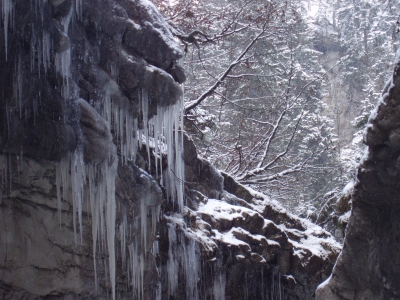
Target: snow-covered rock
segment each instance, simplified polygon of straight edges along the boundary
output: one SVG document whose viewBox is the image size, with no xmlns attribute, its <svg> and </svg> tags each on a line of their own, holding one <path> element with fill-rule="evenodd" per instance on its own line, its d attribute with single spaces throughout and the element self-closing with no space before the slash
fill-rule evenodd
<svg viewBox="0 0 400 300">
<path fill-rule="evenodd" d="M 160 247 L 160 268 L 164 274 L 172 274 L 169 254 L 171 247 L 183 253 L 190 251 L 199 253 L 201 259 L 192 266 L 202 265 L 203 273 L 194 268 L 188 273 L 196 279 L 187 278 L 187 270 L 172 278 L 167 278 L 174 289 L 164 291 L 179 299 L 183 299 L 184 289 L 186 280 L 197 280 L 202 289 L 196 290 L 196 295 L 187 299 L 250 299 L 280 299 L 312 299 L 316 286 L 328 277 L 341 248 L 330 234 L 318 226 L 288 213 L 276 202 L 263 195 L 236 182 L 227 174 L 220 173 L 210 164 L 194 155 L 194 146 L 191 140 L 185 136 L 186 192 L 186 201 L 190 207 L 186 207 L 183 215 L 169 212 L 164 220 L 166 230 L 161 230 L 160 243 L 166 243 Z M 213 298 L 217 282 L 219 291 L 223 291 L 224 298 Z M 179 237 L 179 246 L 170 238 L 171 234 Z M 183 270 L 188 268 L 181 259 L 178 265 Z M 198 247 L 193 247 L 193 240 Z"/>
</svg>

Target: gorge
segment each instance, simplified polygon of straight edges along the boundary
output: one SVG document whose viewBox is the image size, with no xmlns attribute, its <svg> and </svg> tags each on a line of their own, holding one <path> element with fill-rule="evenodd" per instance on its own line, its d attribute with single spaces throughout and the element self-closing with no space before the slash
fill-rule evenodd
<svg viewBox="0 0 400 300">
<path fill-rule="evenodd" d="M 314 299 L 316 287 L 330 276 L 341 247 L 328 232 L 306 220 L 301 219 L 287 212 L 274 200 L 238 183 L 228 174 L 219 171 L 207 161 L 197 155 L 195 144 L 184 131 L 183 117 L 183 54 L 164 19 L 153 5 L 145 0 L 1 0 L 2 20 L 0 62 L 2 72 L 0 105 L 0 296 L 4 299 L 291 299 Z M 383 299 L 397 298 L 396 264 L 389 268 L 386 257 L 398 257 L 395 247 L 388 252 L 381 238 L 396 244 L 396 186 L 398 146 L 397 121 L 397 71 L 368 129 L 367 141 L 370 151 L 359 172 L 360 182 L 353 193 L 354 207 L 344 248 L 329 283 L 320 286 L 316 295 L 321 299 Z M 375 264 L 360 273 L 372 279 L 364 284 L 342 278 L 356 278 L 360 269 L 348 262 L 364 249 L 371 249 L 370 256 L 377 258 Z M 389 189 L 380 205 L 374 204 L 383 187 Z M 360 255 L 355 264 L 368 267 L 367 255 Z M 382 271 L 377 275 L 372 268 L 381 264 Z M 367 231 L 365 242 L 354 246 Z M 380 220 L 394 220 L 388 225 L 381 225 Z M 369 284 L 375 284 L 371 290 L 364 287 Z M 386 290 L 378 289 L 382 281 Z"/>
</svg>

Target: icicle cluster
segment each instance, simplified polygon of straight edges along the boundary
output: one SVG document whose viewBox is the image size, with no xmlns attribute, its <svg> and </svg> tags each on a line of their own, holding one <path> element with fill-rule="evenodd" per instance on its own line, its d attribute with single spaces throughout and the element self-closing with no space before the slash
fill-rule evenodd
<svg viewBox="0 0 400 300">
<path fill-rule="evenodd" d="M 160 212 L 160 207 L 158 206 L 147 205 L 149 199 L 141 199 L 139 214 L 135 220 L 134 224 L 128 228 L 126 212 L 124 212 L 119 228 L 119 235 L 121 254 L 120 252 L 123 267 L 125 267 L 124 273 L 125 272 L 132 287 L 133 298 L 139 300 L 146 299 L 144 292 L 146 260 L 149 254 L 147 247 L 147 235 L 155 236 Z M 151 252 L 154 256 L 158 255 L 158 244 L 155 240 Z M 161 295 L 161 285 L 159 285 L 155 294 L 156 299 L 162 299 L 156 295 Z M 148 227 L 148 215 L 151 215 L 151 223 Z M 128 256 L 126 252 L 127 248 L 130 251 Z M 129 240 L 129 244 L 126 242 Z"/>
<path fill-rule="evenodd" d="M 168 198 L 173 204 L 177 204 L 179 212 L 182 212 L 184 205 L 184 181 L 185 177 L 184 173 L 183 152 L 183 120 L 182 116 L 183 108 L 183 99 L 181 98 L 175 105 L 166 107 L 158 107 L 157 114 L 149 122 L 150 130 L 145 131 L 146 141 L 148 139 L 146 134 L 150 131 L 153 137 L 156 174 L 160 171 L 161 182 L 166 189 Z M 158 169 L 158 160 L 160 160 L 160 167 L 162 164 L 162 155 L 166 153 L 168 168 L 164 173 Z"/>
<path fill-rule="evenodd" d="M 47 0 L 40 1 L 36 0 L 31 2 L 31 9 L 35 11 L 36 19 L 41 20 L 42 24 L 41 28 L 35 28 L 35 23 L 33 22 L 30 23 L 31 29 L 30 53 L 31 57 L 31 72 L 33 72 L 37 66 L 40 77 L 41 67 L 42 64 L 46 73 L 51 63 L 51 41 L 50 34 L 47 30 L 43 25 L 44 20 L 45 12 L 45 5 L 47 4 Z M 70 23 L 67 24 L 67 28 Z"/>
<path fill-rule="evenodd" d="M 93 252 L 96 286 L 98 286 L 97 271 L 97 263 L 96 259 L 97 247 L 104 250 L 107 246 L 109 261 L 108 266 L 113 299 L 116 299 L 115 287 L 116 267 L 115 238 L 116 216 L 115 185 L 115 180 L 117 172 L 118 158 L 116 153 L 110 153 L 108 160 L 98 165 L 89 164 L 85 165 L 83 161 L 83 152 L 80 146 L 73 154 L 67 155 L 60 163 L 57 170 L 57 194 L 59 211 L 61 208 L 61 186 L 62 188 L 62 199 L 72 199 L 73 205 L 73 220 L 75 241 L 77 236 L 77 224 L 79 221 L 79 227 L 80 239 L 82 243 L 82 210 L 84 198 L 85 188 L 88 189 L 89 199 L 92 221 Z M 71 59 L 71 51 L 69 47 L 66 50 L 56 54 L 55 61 L 56 71 L 61 74 L 63 78 L 63 89 L 62 93 L 65 99 L 69 98 L 69 83 Z M 68 39 L 69 27 L 74 10 L 72 8 L 67 16 L 61 20 L 61 24 L 63 32 Z M 45 33 L 43 33 L 43 63 L 46 69 L 48 46 Z M 82 0 L 76 0 L 75 11 L 79 18 L 82 12 Z"/>
<path fill-rule="evenodd" d="M 178 286 L 179 271 L 183 272 L 183 278 L 185 278 L 186 295 L 186 299 L 191 300 L 199 300 L 199 293 L 197 284 L 199 280 L 201 271 L 200 258 L 200 251 L 199 246 L 195 239 L 191 237 L 186 238 L 184 233 L 177 230 L 177 225 L 175 222 L 175 217 L 166 217 L 170 222 L 168 225 L 168 236 L 169 246 L 167 266 L 168 284 L 168 294 L 175 297 Z M 179 217 L 178 218 L 178 222 L 180 222 Z"/>
<path fill-rule="evenodd" d="M 134 118 L 130 111 L 112 102 L 112 92 L 106 91 L 101 107 L 96 107 L 108 123 L 109 129 L 113 129 L 116 135 L 114 139 L 120 151 L 121 163 L 126 163 L 130 160 L 135 160 L 138 147 L 146 146 L 149 170 L 152 164 L 151 160 L 154 156 L 154 162 L 156 177 L 165 188 L 169 201 L 182 213 L 184 205 L 183 124 L 182 114 L 183 110 L 183 98 L 179 99 L 176 104 L 169 106 L 158 106 L 156 115 L 149 119 L 149 95 L 145 89 L 139 89 L 140 118 Z M 60 223 L 62 202 L 71 199 L 73 208 L 73 222 L 76 245 L 83 240 L 83 208 L 86 204 L 90 209 L 92 220 L 93 251 L 96 282 L 98 287 L 96 254 L 99 250 L 108 251 L 109 257 L 108 266 L 113 297 L 115 300 L 116 252 L 115 247 L 116 223 L 115 181 L 118 161 L 117 153 L 112 153 L 106 161 L 98 165 L 84 164 L 83 149 L 79 146 L 76 151 L 65 156 L 58 165 L 56 175 L 57 195 Z M 138 216 L 134 227 L 139 231 L 132 234 L 132 228 L 128 228 L 126 215 L 119 226 L 119 235 L 121 243 L 121 258 L 127 269 L 137 299 L 144 299 L 144 272 L 146 255 L 151 250 L 156 256 L 158 246 L 148 249 L 148 236 L 155 236 L 157 223 L 160 215 L 159 207 L 150 205 L 146 199 L 141 199 Z M 54 61 L 51 61 L 51 37 L 47 29 L 39 26 L 34 22 L 30 22 L 31 30 L 30 50 L 31 72 L 46 73 L 53 62 L 56 70 L 63 78 L 62 95 L 66 100 L 70 98 L 71 62 L 71 50 L 67 42 L 69 38 L 68 34 L 70 25 L 75 13 L 79 20 L 82 16 L 82 0 L 75 0 L 75 4 L 64 18 L 60 22 L 60 29 L 65 39 L 65 48 L 55 54 Z M 198 299 L 197 280 L 190 277 L 193 266 L 198 273 L 197 244 L 193 242 L 188 247 L 178 248 L 187 259 L 182 265 L 191 267 L 184 268 L 189 277 L 187 282 L 189 299 Z M 23 77 L 21 57 L 15 61 L 16 65 L 13 84 L 14 96 L 22 119 L 23 103 Z M 2 17 L 4 29 L 6 56 L 8 49 L 9 30 L 13 26 L 14 0 L 1 0 Z M 31 9 L 36 13 L 36 19 L 44 23 L 46 0 L 30 0 Z M 11 184 L 11 170 L 0 168 L 0 173 L 3 184 Z M 33 114 L 36 115 L 39 100 L 34 99 Z M 6 105 L 7 122 L 10 122 L 11 109 Z M 163 170 L 162 164 L 165 156 L 169 167 Z M 157 299 L 161 299 L 161 285 L 156 291 Z M 115 65 L 111 75 L 117 72 Z M 127 240 L 134 241 L 127 245 Z"/>
<path fill-rule="evenodd" d="M 110 156 L 109 160 L 99 165 L 85 165 L 83 161 L 82 151 L 78 149 L 73 154 L 69 154 L 61 160 L 58 166 L 56 175 L 58 206 L 61 219 L 61 203 L 62 199 L 72 199 L 73 205 L 73 220 L 75 239 L 77 239 L 78 222 L 79 226 L 80 241 L 82 242 L 82 214 L 83 204 L 85 200 L 89 202 L 92 221 L 93 250 L 95 274 L 96 278 L 96 286 L 98 285 L 96 268 L 97 264 L 96 259 L 97 248 L 108 250 L 109 260 L 110 281 L 112 287 L 113 299 L 115 299 L 115 273 L 116 269 L 115 252 L 115 233 L 116 213 L 115 190 L 115 182 L 118 160 L 116 155 Z M 84 199 L 84 194 L 88 194 L 88 199 Z"/>
<path fill-rule="evenodd" d="M 213 273 L 214 271 L 213 291 L 212 289 L 214 299 L 216 300 L 221 299 L 225 299 L 226 276 L 225 272 L 223 268 L 223 263 L 221 259 L 218 259 L 215 263 Z"/>
<path fill-rule="evenodd" d="M 168 198 L 172 203 L 177 205 L 180 212 L 183 212 L 184 200 L 184 181 L 183 144 L 183 120 L 181 116 L 183 111 L 183 98 L 179 99 L 176 104 L 166 107 L 162 106 L 158 106 L 156 115 L 149 120 L 148 117 L 148 109 L 149 101 L 147 92 L 143 89 L 140 89 L 139 94 L 140 106 L 143 126 L 139 130 L 138 119 L 132 117 L 132 114 L 127 110 L 113 103 L 112 98 L 109 94 L 105 95 L 102 108 L 100 110 L 102 115 L 108 123 L 110 127 L 115 129 L 116 135 L 120 150 L 122 163 L 126 163 L 129 160 L 134 160 L 137 152 L 137 148 L 145 145 L 147 150 L 148 166 L 151 167 L 151 153 L 154 157 L 154 163 L 156 171 L 156 178 L 160 178 L 160 182 L 166 189 Z M 163 172 L 161 167 L 164 154 L 168 162 L 168 168 Z"/>
</svg>

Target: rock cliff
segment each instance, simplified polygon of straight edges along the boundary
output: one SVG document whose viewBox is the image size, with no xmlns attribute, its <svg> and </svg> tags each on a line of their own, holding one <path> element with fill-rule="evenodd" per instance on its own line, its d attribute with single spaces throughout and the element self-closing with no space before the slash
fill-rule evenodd
<svg viewBox="0 0 400 300">
<path fill-rule="evenodd" d="M 144 0 L 70 0 L 24 1 L 2 0 L 2 22 L 0 56 L 2 79 L 0 83 L 0 294 L 3 299 L 206 299 L 312 299 L 315 287 L 329 275 L 340 248 L 330 235 L 320 228 L 287 213 L 272 200 L 238 184 L 229 175 L 220 173 L 208 162 L 198 158 L 194 144 L 183 132 L 181 83 L 186 80 L 181 64 L 182 54 L 167 26 L 152 4 Z"/>
<path fill-rule="evenodd" d="M 357 181 L 352 196 L 352 213 L 348 225 L 342 253 L 339 257 L 331 277 L 318 288 L 316 299 L 375 299 L 400 299 L 400 282 L 399 269 L 400 249 L 399 228 L 400 224 L 399 197 L 400 185 L 399 187 L 400 171 L 399 159 L 400 149 L 400 126 L 399 122 L 400 110 L 400 75 L 398 71 L 400 67 L 400 62 L 397 61 L 392 77 L 387 84 L 375 110 L 372 114 L 364 134 L 364 141 L 368 148 L 363 160 L 358 169 Z"/>
</svg>

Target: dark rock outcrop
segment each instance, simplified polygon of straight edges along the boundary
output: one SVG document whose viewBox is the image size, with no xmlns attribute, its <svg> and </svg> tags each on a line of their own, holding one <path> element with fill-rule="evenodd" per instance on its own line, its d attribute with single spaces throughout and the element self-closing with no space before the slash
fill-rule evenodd
<svg viewBox="0 0 400 300">
<path fill-rule="evenodd" d="M 400 67 L 400 63 L 397 62 L 391 79 L 385 88 L 376 108 L 372 114 L 365 132 L 364 142 L 369 146 L 362 162 L 359 167 L 357 176 L 358 180 L 354 188 L 352 196 L 352 212 L 347 228 L 343 249 L 331 276 L 317 291 L 317 299 L 323 300 L 328 299 L 400 299 L 400 277 L 399 272 L 400 250 L 400 240 L 399 236 L 400 220 L 399 200 L 400 196 L 400 172 L 399 163 L 400 145 L 399 141 L 400 119 L 400 75 L 398 71 Z"/>
<path fill-rule="evenodd" d="M 112 289 L 116 290 L 116 299 L 132 298 L 133 285 L 142 287 L 141 295 L 147 299 L 155 298 L 158 272 L 150 250 L 158 232 L 158 217 L 161 203 L 165 197 L 159 183 L 145 171 L 134 164 L 136 129 L 144 130 L 146 121 L 157 113 L 158 108 L 174 105 L 183 96 L 180 84 L 184 79 L 183 71 L 179 64 L 182 54 L 162 18 L 153 5 L 145 1 L 103 0 L 19 1 L 7 0 L 2 3 L 3 24 L 0 33 L 0 61 L 2 76 L 0 84 L 0 206 L 1 210 L 0 219 L 0 294 L 3 299 L 74 298 L 78 295 L 84 298 L 101 299 L 112 298 Z M 146 271 L 142 271 L 142 277 L 133 284 L 132 274 L 141 273 L 133 269 L 143 253 L 140 259 Z M 112 265 L 116 265 L 114 289 L 110 276 Z M 110 229 L 115 226 L 116 232 Z"/>
</svg>

